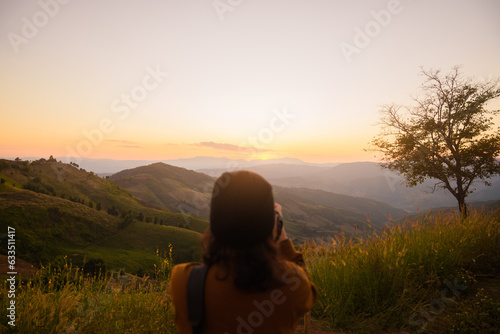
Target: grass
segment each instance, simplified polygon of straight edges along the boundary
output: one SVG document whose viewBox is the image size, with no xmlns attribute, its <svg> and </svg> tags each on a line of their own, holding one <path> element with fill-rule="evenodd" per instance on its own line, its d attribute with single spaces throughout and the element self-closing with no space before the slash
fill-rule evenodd
<svg viewBox="0 0 500 334">
<path fill-rule="evenodd" d="M 0 192 L 0 231 L 6 231 L 9 225 L 17 230 L 17 238 L 23 242 L 16 255 L 37 265 L 41 262 L 45 264 L 54 257 L 74 254 L 73 263 L 80 264 L 75 258 L 103 258 L 111 269 L 126 267 L 130 273 L 147 273 L 154 264 L 156 248 L 166 249 L 169 244 L 174 244 L 174 259 L 176 263 L 191 261 L 199 258 L 199 232 L 172 226 L 143 222 L 135 220 L 125 227 L 120 227 L 123 218 L 107 214 L 103 210 L 98 211 L 87 206 L 57 197 L 25 190 L 18 190 L 10 193 Z M 178 222 L 182 220 L 181 214 L 167 213 L 176 217 Z M 6 254 L 6 248 L 0 248 L 0 254 Z"/>
<path fill-rule="evenodd" d="M 5 333 L 155 333 L 175 333 L 175 326 L 173 320 L 174 314 L 169 296 L 167 292 L 170 273 L 173 265 L 171 247 L 169 252 L 158 254 L 160 264 L 156 266 L 153 278 L 125 278 L 119 275 L 84 274 L 80 268 L 74 268 L 67 260 L 59 266 L 50 266 L 41 268 L 33 279 L 25 280 L 17 287 L 16 301 L 16 326 L 12 327 L 7 323 L 10 319 L 3 317 L 0 322 L 0 332 Z M 5 310 L 8 306 L 9 300 L 6 296 L 7 289 L 5 284 L 1 291 L 0 306 Z"/>
<path fill-rule="evenodd" d="M 338 235 L 330 241 L 319 245 L 312 243 L 304 247 L 305 257 L 308 261 L 311 278 L 316 283 L 319 292 L 317 304 L 313 311 L 314 318 L 327 319 L 332 329 L 351 330 L 358 333 L 395 329 L 419 330 L 428 322 L 424 313 L 436 305 L 444 292 L 449 297 L 451 293 L 447 283 L 469 286 L 474 283 L 474 274 L 495 273 L 500 267 L 500 225 L 498 215 L 475 211 L 466 219 L 462 219 L 454 213 L 441 213 L 387 228 L 378 236 L 369 237 L 360 233 L 349 239 L 342 235 Z M 465 297 L 466 291 L 459 297 Z"/>
<path fill-rule="evenodd" d="M 359 232 L 350 238 L 340 234 L 331 240 L 320 244 L 310 243 L 302 246 L 311 277 L 318 289 L 318 299 L 311 315 L 332 330 L 354 333 L 373 333 L 381 331 L 406 331 L 412 333 L 498 333 L 496 325 L 500 312 L 499 301 L 477 285 L 476 278 L 479 274 L 497 274 L 500 267 L 500 222 L 498 214 L 475 211 L 465 220 L 453 213 L 441 213 L 387 228 L 377 236 L 366 236 Z M 16 330 L 22 332 L 93 333 L 97 332 L 116 333 L 176 333 L 173 319 L 174 313 L 167 289 L 172 262 L 172 250 L 159 256 L 151 278 L 130 277 L 124 286 L 119 283 L 122 278 L 110 276 L 86 276 L 65 261 L 60 266 L 42 268 L 34 278 L 19 285 L 16 298 L 17 312 Z M 8 302 L 5 283 L 1 291 L 0 307 L 5 310 Z M 7 324 L 8 318 L 2 317 L 0 321 L 3 332 L 12 330 Z M 435 331 L 438 317 L 444 320 L 445 327 Z"/>
<path fill-rule="evenodd" d="M 168 249 L 169 245 L 173 245 L 173 261 L 176 263 L 195 261 L 201 258 L 200 236 L 197 232 L 170 226 L 162 226 L 149 223 L 139 222 L 135 222 L 119 233 L 85 248 L 84 251 L 88 256 L 96 258 L 99 257 L 105 260 L 106 264 L 111 267 L 118 268 L 123 267 L 123 263 L 127 263 L 126 271 L 140 274 L 147 273 L 153 266 L 156 260 L 155 253 L 156 249 L 163 250 Z"/>
</svg>

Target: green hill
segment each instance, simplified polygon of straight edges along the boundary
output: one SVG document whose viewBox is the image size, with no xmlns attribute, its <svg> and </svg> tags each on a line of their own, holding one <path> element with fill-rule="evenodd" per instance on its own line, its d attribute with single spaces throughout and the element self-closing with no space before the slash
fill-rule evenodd
<svg viewBox="0 0 500 334">
<path fill-rule="evenodd" d="M 156 206 L 177 212 L 189 212 L 196 216 L 207 220 L 209 216 L 209 203 L 211 193 L 215 179 L 204 174 L 162 163 L 156 163 L 147 166 L 143 166 L 122 171 L 112 175 L 109 179 L 118 185 L 126 189 L 135 196 L 145 202 Z"/>
<path fill-rule="evenodd" d="M 199 233 L 205 230 L 208 225 L 207 221 L 162 209 L 145 206 L 129 192 L 106 179 L 100 178 L 73 165 L 64 164 L 51 159 L 42 159 L 35 162 L 0 160 L 0 231 L 7 231 L 7 226 L 15 227 L 18 257 L 35 263 L 45 262 L 61 255 L 73 254 L 76 261 L 82 261 L 85 256 L 103 258 L 115 267 L 126 267 L 143 270 L 156 259 L 156 249 L 165 250 L 172 243 L 174 260 L 178 262 L 197 260 L 199 256 Z M 148 242 L 148 247 L 144 247 L 143 242 Z M 119 240 L 119 248 L 114 240 Z M 0 252 L 5 253 L 5 247 Z"/>
</svg>

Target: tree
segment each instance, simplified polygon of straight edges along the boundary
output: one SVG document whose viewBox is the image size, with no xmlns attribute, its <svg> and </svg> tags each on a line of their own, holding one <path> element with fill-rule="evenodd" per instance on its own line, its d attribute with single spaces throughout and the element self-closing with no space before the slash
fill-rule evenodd
<svg viewBox="0 0 500 334">
<path fill-rule="evenodd" d="M 129 210 L 128 212 L 123 215 L 124 220 L 120 223 L 119 228 L 122 229 L 126 228 L 127 227 L 133 223 L 133 216 L 131 211 Z"/>
<path fill-rule="evenodd" d="M 376 150 L 383 153 L 383 167 L 403 174 L 409 187 L 413 187 L 429 178 L 436 180 L 433 191 L 439 188 L 448 190 L 457 200 L 460 211 L 465 217 L 468 213 L 465 198 L 474 191 L 474 182 L 484 182 L 487 186 L 491 185 L 488 181 L 494 174 L 500 174 L 500 162 L 496 159 L 500 154 L 500 126 L 495 132 L 493 118 L 500 110 L 487 111 L 484 107 L 486 103 L 500 96 L 499 80 L 492 80 L 481 83 L 469 78 L 464 78 L 460 71 L 460 67 L 456 66 L 444 77 L 439 70 L 421 70 L 425 80 L 422 86 L 423 95 L 414 98 L 415 106 L 386 105 L 381 109 L 382 132 L 372 142 Z"/>
<path fill-rule="evenodd" d="M 118 216 L 119 214 L 119 212 L 115 206 L 113 205 L 112 207 L 108 207 L 107 209 L 107 213 L 114 216 Z"/>
</svg>

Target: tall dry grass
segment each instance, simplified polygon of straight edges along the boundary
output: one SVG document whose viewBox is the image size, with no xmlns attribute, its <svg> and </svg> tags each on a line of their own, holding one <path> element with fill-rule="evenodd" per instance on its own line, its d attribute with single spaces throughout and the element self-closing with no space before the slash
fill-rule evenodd
<svg viewBox="0 0 500 334">
<path fill-rule="evenodd" d="M 305 245 L 303 250 L 307 260 L 310 274 L 319 291 L 318 302 L 312 313 L 314 317 L 327 320 L 332 328 L 367 333 L 384 329 L 405 328 L 415 331 L 415 312 L 424 309 L 443 292 L 448 283 L 470 285 L 474 279 L 474 274 L 497 272 L 500 267 L 500 225 L 498 214 L 473 211 L 465 220 L 453 212 L 433 214 L 421 217 L 415 220 L 408 220 L 402 225 L 395 224 L 372 236 L 360 232 L 349 238 L 344 235 L 337 235 L 333 238 L 320 244 L 312 243 Z"/>
<path fill-rule="evenodd" d="M 79 268 L 74 268 L 66 262 L 59 266 L 42 267 L 32 279 L 22 281 L 17 287 L 16 300 L 16 327 L 8 325 L 8 318 L 1 317 L 1 333 L 175 333 L 174 314 L 168 291 L 168 286 L 172 262 L 172 254 L 171 249 L 163 254 L 157 253 L 161 260 L 155 268 L 155 277 L 131 277 L 123 275 L 84 275 Z M 6 284 L 2 287 L 0 304 L 2 309 L 6 310 L 9 300 L 6 295 Z"/>
<path fill-rule="evenodd" d="M 497 273 L 500 267 L 500 214 L 473 211 L 466 220 L 454 213 L 440 213 L 421 217 L 416 220 L 408 220 L 402 225 L 394 224 L 375 235 L 370 236 L 360 231 L 355 235 L 349 238 L 342 234 L 320 244 L 310 243 L 301 246 L 312 279 L 318 288 L 318 301 L 312 313 L 313 317 L 325 321 L 332 329 L 351 331 L 355 333 L 372 333 L 379 330 L 404 329 L 417 333 L 421 328 L 415 327 L 412 320 L 435 299 L 441 297 L 447 283 L 469 286 L 473 283 L 475 274 L 486 273 Z M 58 265 L 43 267 L 34 278 L 18 283 L 16 299 L 16 328 L 7 325 L 8 318 L 4 316 L 0 319 L 1 333 L 176 333 L 174 322 L 174 310 L 167 292 L 172 262 L 171 249 L 162 254 L 158 252 L 159 264 L 155 269 L 155 277 L 133 278 L 110 274 L 89 276 L 65 261 Z M 0 308 L 6 310 L 9 301 L 6 281 L 0 289 Z M 464 298 L 468 290 L 462 292 L 460 298 Z"/>
</svg>

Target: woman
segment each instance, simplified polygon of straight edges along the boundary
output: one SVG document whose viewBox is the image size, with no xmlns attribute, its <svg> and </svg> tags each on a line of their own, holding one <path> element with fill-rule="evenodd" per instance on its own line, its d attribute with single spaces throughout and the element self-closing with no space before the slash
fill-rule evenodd
<svg viewBox="0 0 500 334">
<path fill-rule="evenodd" d="M 238 171 L 224 174 L 216 180 L 211 201 L 210 226 L 202 237 L 202 244 L 204 248 L 203 263 L 209 267 L 205 283 L 203 333 L 229 334 L 240 333 L 294 333 L 299 319 L 312 308 L 316 299 L 316 289 L 305 271 L 302 254 L 296 251 L 285 231 L 278 222 L 281 218 L 281 206 L 275 204 L 270 184 L 259 175 L 248 171 Z M 188 277 L 193 267 L 198 264 L 188 263 L 175 266 L 172 273 L 170 287 L 172 301 L 176 312 L 175 321 L 180 334 L 193 332 L 188 318 L 188 311 L 186 295 Z"/>
</svg>

